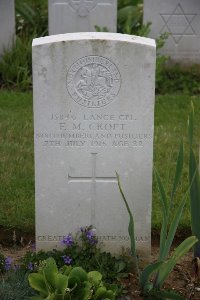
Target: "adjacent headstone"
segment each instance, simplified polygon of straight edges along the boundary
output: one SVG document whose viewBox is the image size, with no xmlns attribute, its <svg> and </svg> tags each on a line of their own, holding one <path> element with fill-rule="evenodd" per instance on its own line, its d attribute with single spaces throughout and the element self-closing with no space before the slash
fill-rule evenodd
<svg viewBox="0 0 200 300">
<path fill-rule="evenodd" d="M 99 240 L 103 242 L 106 250 L 118 253 L 123 245 L 127 249 L 130 245 L 128 233 L 129 217 L 119 191 L 115 170 L 120 174 L 122 186 L 135 218 L 136 238 L 139 252 L 146 256 L 150 255 L 151 233 L 152 171 L 153 147 L 155 60 L 155 41 L 150 39 L 119 34 L 103 33 L 76 33 L 39 38 L 33 41 L 33 63 L 35 162 L 36 216 L 36 241 L 37 249 L 48 249 L 59 248 L 60 242 L 69 232 L 74 233 L 82 226 L 94 225 Z"/>
<path fill-rule="evenodd" d="M 14 0 L 1 0 L 0 3 L 0 57 L 4 52 L 4 51 L 9 49 L 12 47 L 15 37 L 15 5 Z"/>
<path fill-rule="evenodd" d="M 112 32 L 116 32 L 117 18 L 117 0 L 48 0 L 49 22 L 49 35 L 77 32 L 96 32 L 95 26 L 99 27 L 102 32 L 104 27 L 108 31 Z"/>
<path fill-rule="evenodd" d="M 144 23 L 151 22 L 151 26 L 150 37 L 155 38 L 166 32 L 170 34 L 166 41 L 164 47 L 159 52 L 165 55 L 169 55 L 174 62 L 180 62 L 181 64 L 185 64 L 200 63 L 200 1 L 198 0 L 144 0 Z"/>
</svg>

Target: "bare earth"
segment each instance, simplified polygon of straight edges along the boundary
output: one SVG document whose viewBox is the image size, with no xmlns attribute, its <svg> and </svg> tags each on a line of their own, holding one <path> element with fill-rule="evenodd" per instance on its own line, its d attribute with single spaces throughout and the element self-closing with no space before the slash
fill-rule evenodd
<svg viewBox="0 0 200 300">
<path fill-rule="evenodd" d="M 200 300 L 200 280 L 194 276 L 194 272 L 193 255 L 191 251 L 183 257 L 175 267 L 165 282 L 164 287 L 166 290 L 172 289 L 177 291 L 185 297 L 185 299 L 192 300 Z M 9 256 L 16 262 L 29 250 L 31 249 L 31 245 L 34 241 L 34 237 L 30 235 L 24 235 L 24 238 L 19 238 L 20 234 L 15 235 L 15 233 L 7 232 L 0 230 L 0 252 L 4 254 L 5 256 Z M 128 291 L 128 295 L 127 299 L 137 299 L 135 300 L 143 299 L 140 294 L 140 291 L 137 278 L 134 273 L 130 273 L 129 276 L 123 283 Z M 158 238 L 153 237 L 152 242 L 152 252 L 151 261 L 153 262 L 157 260 L 159 248 L 158 242 Z M 181 242 L 178 239 L 172 248 L 174 248 Z"/>
</svg>

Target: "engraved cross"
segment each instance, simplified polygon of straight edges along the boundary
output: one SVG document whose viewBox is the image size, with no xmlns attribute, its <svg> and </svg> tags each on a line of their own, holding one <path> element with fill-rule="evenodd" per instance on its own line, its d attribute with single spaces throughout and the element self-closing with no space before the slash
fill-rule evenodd
<svg viewBox="0 0 200 300">
<path fill-rule="evenodd" d="M 73 183 L 71 182 L 77 183 L 82 182 L 86 183 L 87 182 L 91 183 L 91 225 L 94 225 L 95 223 L 95 209 L 96 191 L 96 183 L 99 182 L 108 182 L 117 183 L 117 178 L 116 176 L 110 177 L 105 177 L 101 176 L 101 177 L 96 175 L 96 161 L 97 153 L 91 153 L 92 157 L 92 172 L 91 176 L 70 176 L 68 173 L 68 183 Z"/>
</svg>

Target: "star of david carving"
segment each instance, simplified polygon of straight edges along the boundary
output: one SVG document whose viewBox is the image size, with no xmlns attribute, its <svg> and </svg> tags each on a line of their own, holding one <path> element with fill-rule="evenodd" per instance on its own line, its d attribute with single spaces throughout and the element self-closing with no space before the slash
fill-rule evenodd
<svg viewBox="0 0 200 300">
<path fill-rule="evenodd" d="M 178 44 L 183 37 L 184 36 L 195 36 L 196 34 L 192 24 L 196 16 L 196 14 L 186 13 L 182 7 L 179 3 L 171 14 L 160 14 L 161 17 L 164 23 L 164 25 L 161 30 L 160 33 L 164 33 L 166 32 L 170 33 L 171 36 L 176 44 Z"/>
</svg>

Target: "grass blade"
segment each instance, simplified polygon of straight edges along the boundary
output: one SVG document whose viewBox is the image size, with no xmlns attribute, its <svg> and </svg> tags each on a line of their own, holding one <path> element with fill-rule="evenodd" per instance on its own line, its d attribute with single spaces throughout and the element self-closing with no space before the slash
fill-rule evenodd
<svg viewBox="0 0 200 300">
<path fill-rule="evenodd" d="M 160 194 L 161 201 L 162 207 L 162 214 L 163 218 L 161 230 L 160 237 L 160 242 L 159 257 L 159 261 L 163 260 L 163 254 L 165 247 L 166 240 L 167 234 L 168 218 L 169 210 L 167 198 L 162 182 L 160 177 L 156 170 L 157 169 L 154 169 L 154 173 L 156 178 L 157 183 Z"/>
<path fill-rule="evenodd" d="M 130 219 L 129 222 L 128 230 L 131 242 L 131 250 L 132 256 L 136 257 L 136 253 L 135 240 L 134 227 L 134 223 L 133 216 L 130 209 L 124 194 L 120 183 L 120 178 L 117 172 L 116 173 L 118 184 L 119 189 L 122 197 L 126 206 L 127 210 L 129 214 Z"/>
<path fill-rule="evenodd" d="M 163 263 L 163 262 L 158 261 L 160 262 L 156 262 L 147 266 L 142 272 L 140 276 L 140 285 L 143 291 L 143 288 L 144 290 L 146 284 L 148 283 L 149 279 L 150 276 L 156 271 L 160 268 Z"/>
<path fill-rule="evenodd" d="M 176 165 L 176 170 L 174 180 L 171 196 L 171 204 L 172 206 L 172 202 L 178 185 L 180 180 L 183 168 L 183 162 L 184 152 L 183 145 L 183 141 L 181 141 L 180 145 L 179 152 Z"/>
<path fill-rule="evenodd" d="M 191 236 L 184 240 L 176 249 L 168 261 L 162 265 L 159 271 L 159 274 L 156 281 L 155 286 L 157 288 L 161 288 L 161 285 L 162 287 L 164 281 L 172 270 L 179 259 L 190 250 L 190 249 L 198 240 L 195 236 Z"/>
<path fill-rule="evenodd" d="M 188 131 L 189 143 L 190 147 L 192 147 L 193 141 L 193 136 L 194 120 L 194 107 L 192 102 L 191 104 L 191 110 L 188 121 Z"/>
<path fill-rule="evenodd" d="M 169 230 L 167 240 L 166 239 L 165 247 L 163 255 L 163 260 L 166 256 L 167 257 L 168 254 L 174 238 L 179 222 L 182 215 L 183 209 L 185 205 L 187 197 L 187 191 L 186 193 L 179 205 L 173 217 Z"/>
</svg>

